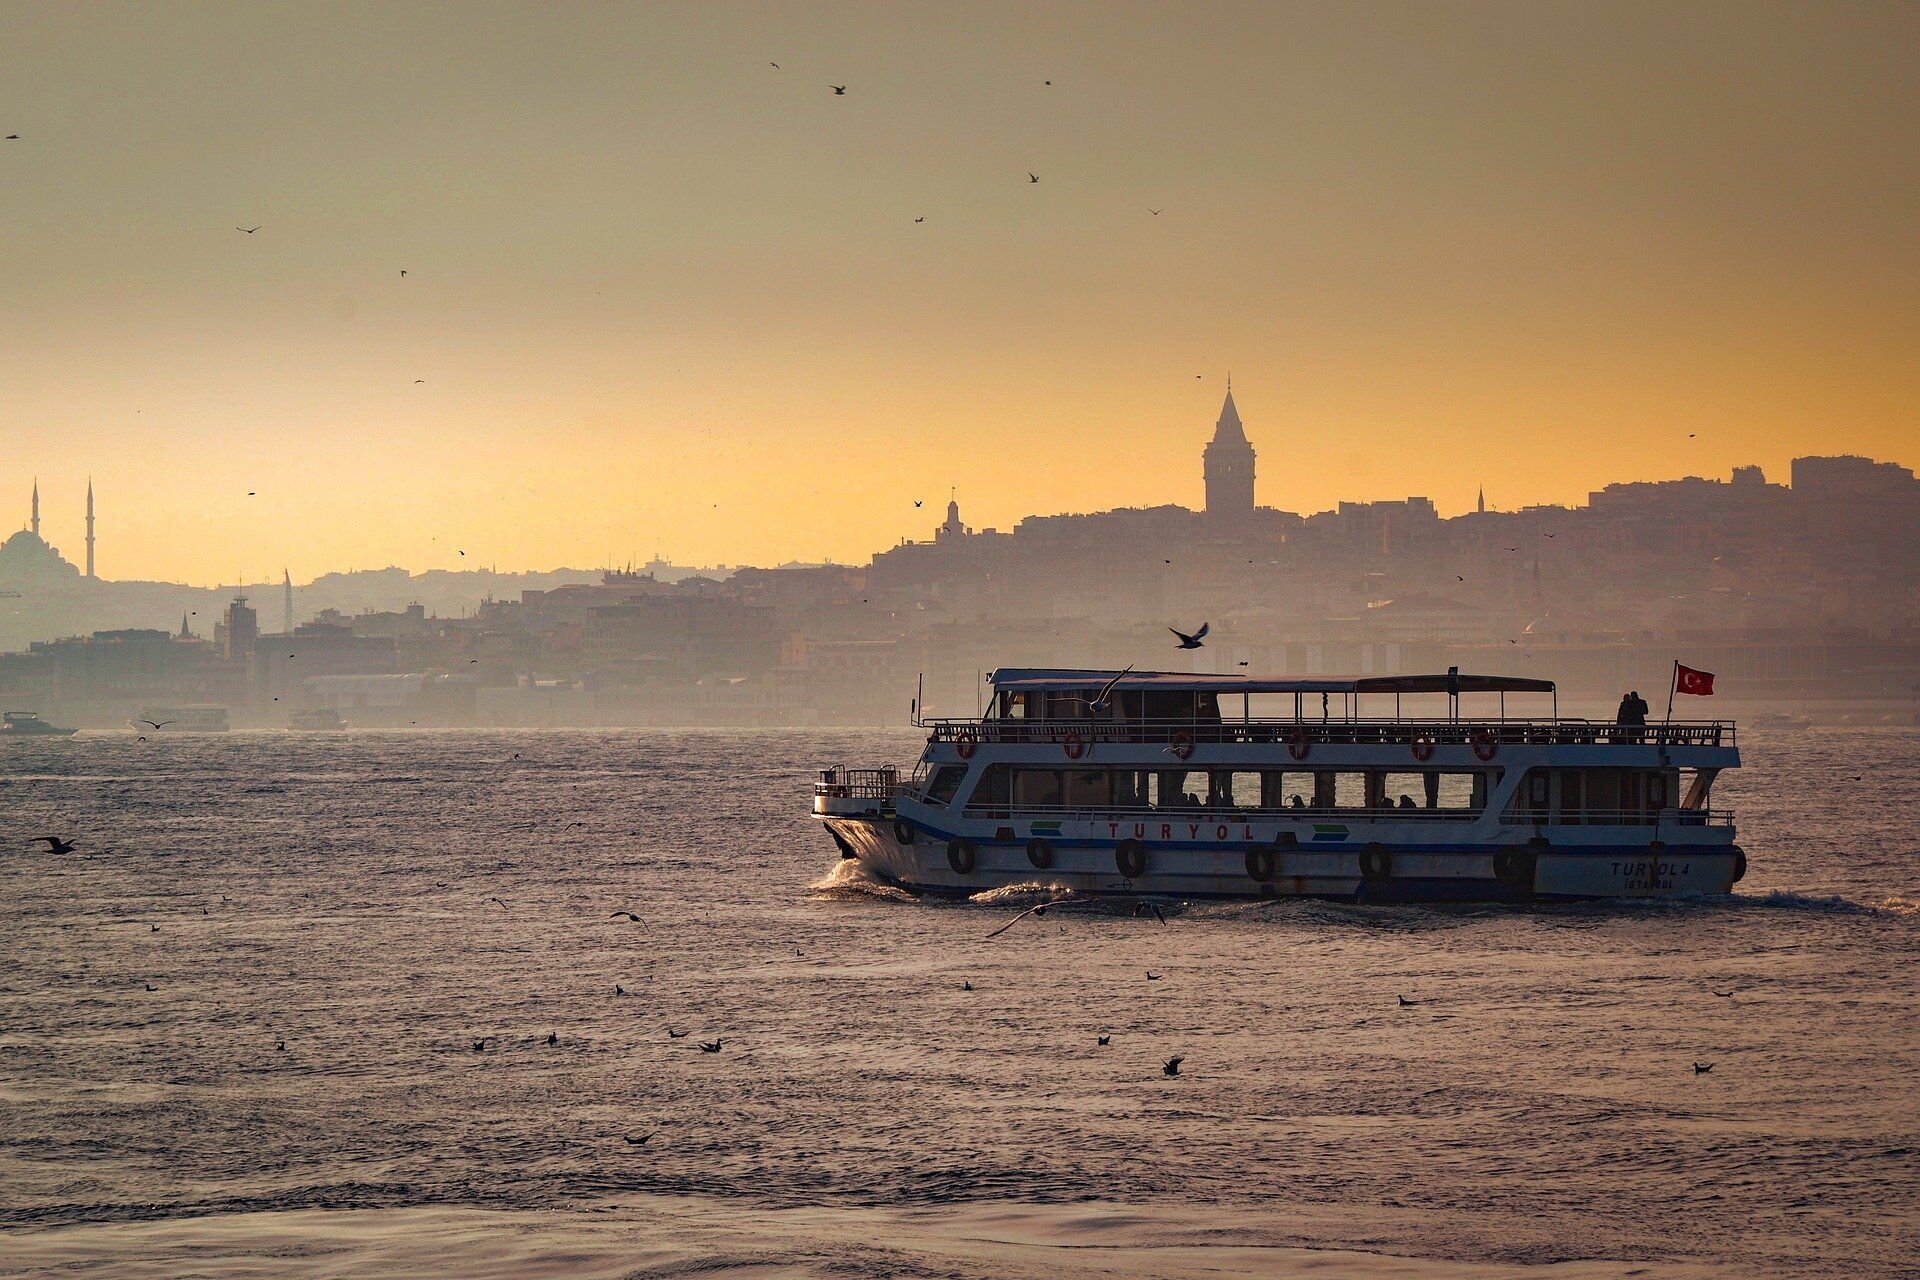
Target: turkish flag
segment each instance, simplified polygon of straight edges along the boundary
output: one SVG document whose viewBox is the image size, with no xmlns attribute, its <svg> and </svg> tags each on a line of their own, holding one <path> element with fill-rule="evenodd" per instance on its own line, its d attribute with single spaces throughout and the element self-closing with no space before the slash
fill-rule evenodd
<svg viewBox="0 0 1920 1280">
<path fill-rule="evenodd" d="M 1682 694 L 1709 696 L 1713 694 L 1715 677 L 1713 673 L 1694 669 L 1681 664 L 1676 664 L 1675 691 Z"/>
</svg>

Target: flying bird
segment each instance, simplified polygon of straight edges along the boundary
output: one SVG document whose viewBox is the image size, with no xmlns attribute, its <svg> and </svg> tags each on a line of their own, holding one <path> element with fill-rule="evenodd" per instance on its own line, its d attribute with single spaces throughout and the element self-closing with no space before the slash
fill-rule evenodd
<svg viewBox="0 0 1920 1280">
<path fill-rule="evenodd" d="M 508 910 L 507 904 L 503 900 L 496 896 L 488 898 L 488 901 L 495 903 L 501 906 L 503 910 Z"/>
<path fill-rule="evenodd" d="M 847 90 L 847 86 L 841 85 L 831 85 L 828 87 L 832 88 L 835 96 L 844 96 Z"/>
<path fill-rule="evenodd" d="M 43 835 L 31 839 L 27 843 L 44 842 L 48 845 L 46 852 L 52 854 L 67 854 L 75 851 L 75 841 L 51 835 Z"/>
<path fill-rule="evenodd" d="M 1036 174 L 1029 172 L 1029 176 L 1030 184 L 1037 184 L 1039 180 L 1038 176 Z"/>
<path fill-rule="evenodd" d="M 1203 646 L 1202 642 L 1209 632 L 1210 624 L 1204 622 L 1197 631 L 1190 635 L 1173 628 L 1168 628 L 1180 641 L 1177 648 L 1184 650 L 1197 649 Z"/>
<path fill-rule="evenodd" d="M 1715 1064 L 1711 1063 L 1705 1064 L 1694 1062 L 1692 1065 L 1693 1071 L 1696 1075 L 1709 1073 L 1713 1068 Z"/>
<path fill-rule="evenodd" d="M 919 216 L 914 219 L 915 224 L 924 223 L 927 219 L 923 216 Z"/>
<path fill-rule="evenodd" d="M 1149 208 L 1149 213 L 1154 216 L 1158 216 L 1163 210 Z"/>
<path fill-rule="evenodd" d="M 400 277 L 405 278 L 408 273 L 406 269 L 400 269 L 399 273 Z"/>
<path fill-rule="evenodd" d="M 924 506 L 924 500 L 914 500 L 914 508 L 920 508 Z"/>
<path fill-rule="evenodd" d="M 262 228 L 259 225 L 252 228 L 237 227 L 236 225 L 235 229 L 249 235 L 253 234 Z"/>
<path fill-rule="evenodd" d="M 1130 663 L 1126 668 L 1111 678 L 1087 705 L 1089 712 L 1095 714 L 1102 714 L 1109 709 L 1111 697 L 1117 685 L 1123 677 L 1133 671 Z"/>
<path fill-rule="evenodd" d="M 618 910 L 610 914 L 610 918 L 619 918 L 624 917 L 631 922 L 636 923 L 640 923 L 640 916 L 630 911 Z"/>
<path fill-rule="evenodd" d="M 702 1052 L 716 1054 L 721 1051 L 723 1041 L 717 1037 L 715 1041 L 709 1042 L 701 1042 L 699 1046 Z"/>
<path fill-rule="evenodd" d="M 1184 1060 L 1183 1056 L 1174 1056 L 1166 1061 L 1163 1067 L 1163 1071 L 1166 1076 L 1173 1077 L 1179 1075 L 1180 1067 Z"/>
<path fill-rule="evenodd" d="M 1101 1034 L 1097 1036 L 1097 1044 L 1100 1046 L 1106 1046 L 1110 1045 L 1111 1038 L 1111 1034 Z"/>
</svg>

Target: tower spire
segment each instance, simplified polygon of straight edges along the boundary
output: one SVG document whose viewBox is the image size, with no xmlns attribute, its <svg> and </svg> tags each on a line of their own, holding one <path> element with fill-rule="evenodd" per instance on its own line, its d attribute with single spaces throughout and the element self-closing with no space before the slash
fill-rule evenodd
<svg viewBox="0 0 1920 1280">
<path fill-rule="evenodd" d="M 86 577 L 92 580 L 95 576 L 95 516 L 93 484 L 89 475 L 88 481 L 86 505 Z"/>
<path fill-rule="evenodd" d="M 30 527 L 31 532 L 38 537 L 40 533 L 40 506 L 37 476 L 33 483 L 31 502 Z"/>
</svg>

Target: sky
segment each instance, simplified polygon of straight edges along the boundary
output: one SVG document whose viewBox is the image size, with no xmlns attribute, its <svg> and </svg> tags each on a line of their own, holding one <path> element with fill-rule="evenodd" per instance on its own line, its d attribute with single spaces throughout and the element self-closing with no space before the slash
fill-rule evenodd
<svg viewBox="0 0 1920 1280">
<path fill-rule="evenodd" d="M 681 564 L 853 561 L 933 527 L 951 490 L 971 525 L 1008 528 L 1026 514 L 1203 501 L 1200 462 L 1229 374 L 1258 461 L 1260 503 L 1298 512 L 1418 493 L 1457 513 L 1483 484 L 1493 506 L 1579 501 L 1603 483 L 1763 467 L 1777 481 L 1794 455 L 1851 452 L 1920 465 L 1920 5 L 1715 4 L 59 5 L 1 1 L 0 166 L 0 528 L 22 520 L 37 475 L 48 538 L 78 559 L 86 478 L 99 489 L 101 575 L 207 583 L 373 566 L 543 568 L 664 555 Z"/>
</svg>

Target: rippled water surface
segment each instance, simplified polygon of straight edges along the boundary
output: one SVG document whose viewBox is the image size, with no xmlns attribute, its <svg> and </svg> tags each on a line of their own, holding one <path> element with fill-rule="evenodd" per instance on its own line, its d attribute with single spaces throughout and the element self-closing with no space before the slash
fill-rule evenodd
<svg viewBox="0 0 1920 1280">
<path fill-rule="evenodd" d="M 912 759 L 909 734 L 584 733 L 103 736 L 0 746 L 0 1274 L 125 1275 L 1398 1275 L 1912 1276 L 1920 1250 L 1920 873 L 1920 733 L 1856 729 L 1743 738 L 1748 764 L 1715 794 L 1736 809 L 1754 869 L 1732 899 L 1534 909 L 1358 907 L 1310 903 L 1169 907 L 1166 925 L 1092 907 L 1004 924 L 1039 897 L 1017 890 L 958 905 L 916 901 L 850 877 L 804 809 L 816 765 Z M 41 831 L 78 834 L 79 852 L 54 856 L 24 842 Z"/>
</svg>

